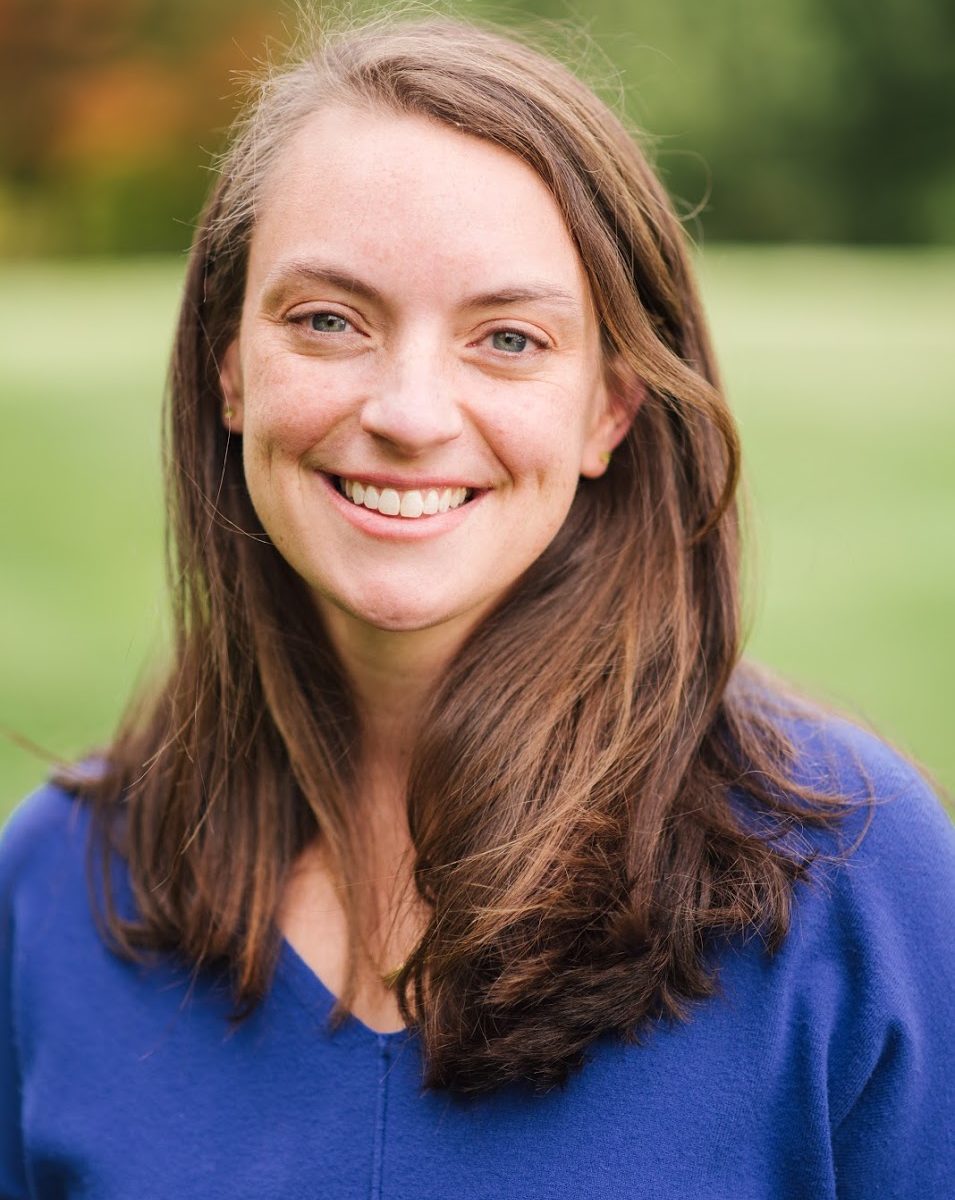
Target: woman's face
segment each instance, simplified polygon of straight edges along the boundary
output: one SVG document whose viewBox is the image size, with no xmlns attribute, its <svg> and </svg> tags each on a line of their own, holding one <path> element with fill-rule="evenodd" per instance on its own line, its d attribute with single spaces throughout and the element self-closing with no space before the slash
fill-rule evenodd
<svg viewBox="0 0 955 1200">
<path fill-rule="evenodd" d="M 498 147 L 423 118 L 377 114 L 337 106 L 318 112 L 289 144 L 267 183 L 252 241 L 240 331 L 222 361 L 222 381 L 232 430 L 242 435 L 245 476 L 253 504 L 273 543 L 311 588 L 319 603 L 380 629 L 403 631 L 454 623 L 472 627 L 547 547 L 567 515 L 581 476 L 597 477 L 606 468 L 602 457 L 623 435 L 628 420 L 609 392 L 589 287 L 578 255 L 551 194 L 528 166 Z"/>
</svg>

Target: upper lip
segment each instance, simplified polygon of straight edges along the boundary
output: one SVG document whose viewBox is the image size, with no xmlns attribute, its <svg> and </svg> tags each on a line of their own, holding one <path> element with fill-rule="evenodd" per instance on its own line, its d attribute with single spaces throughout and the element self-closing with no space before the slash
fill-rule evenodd
<svg viewBox="0 0 955 1200">
<path fill-rule="evenodd" d="M 362 472 L 338 471 L 329 473 L 340 479 L 370 484 L 380 488 L 391 488 L 397 491 L 428 490 L 441 490 L 449 488 L 465 488 L 469 490 L 482 490 L 479 485 L 462 480 L 452 480 L 445 477 L 417 477 L 405 479 L 399 479 L 374 472 Z"/>
</svg>

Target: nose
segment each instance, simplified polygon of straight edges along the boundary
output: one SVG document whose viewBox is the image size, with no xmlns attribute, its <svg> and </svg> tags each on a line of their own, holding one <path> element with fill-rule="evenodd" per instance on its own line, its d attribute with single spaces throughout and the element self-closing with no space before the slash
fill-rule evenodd
<svg viewBox="0 0 955 1200">
<path fill-rule="evenodd" d="M 361 410 L 360 423 L 364 431 L 389 443 L 404 455 L 415 456 L 460 437 L 464 427 L 461 411 L 453 398 L 449 367 L 437 348 L 424 346 L 418 341 L 395 351 L 386 362 Z"/>
</svg>

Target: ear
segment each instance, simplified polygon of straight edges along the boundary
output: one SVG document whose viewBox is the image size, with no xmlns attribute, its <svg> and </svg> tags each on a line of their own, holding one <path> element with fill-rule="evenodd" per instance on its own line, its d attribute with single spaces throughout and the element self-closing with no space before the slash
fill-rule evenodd
<svg viewBox="0 0 955 1200">
<path fill-rule="evenodd" d="M 629 369 L 616 361 L 606 367 L 602 390 L 602 402 L 585 444 L 579 474 L 588 478 L 598 478 L 606 472 L 612 452 L 625 437 L 639 408 L 646 396 L 646 384 Z"/>
<path fill-rule="evenodd" d="M 219 377 L 223 400 L 222 422 L 231 433 L 242 434 L 243 402 L 242 376 L 238 337 L 229 344 L 219 363 Z"/>
</svg>

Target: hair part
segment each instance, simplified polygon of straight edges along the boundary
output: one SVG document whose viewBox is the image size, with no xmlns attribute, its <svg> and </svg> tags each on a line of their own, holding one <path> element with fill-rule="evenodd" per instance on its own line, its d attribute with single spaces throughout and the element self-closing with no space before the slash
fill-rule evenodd
<svg viewBox="0 0 955 1200">
<path fill-rule="evenodd" d="M 237 331 L 251 237 L 273 165 L 297 129 L 323 106 L 341 103 L 421 116 L 498 145 L 528 163 L 554 195 L 587 271 L 608 362 L 646 388 L 626 439 L 602 479 L 581 481 L 569 515 L 553 543 L 462 648 L 442 681 L 414 753 L 407 795 L 416 887 L 430 914 L 425 934 L 396 977 L 401 1012 L 421 1033 L 429 1086 L 479 1093 L 519 1079 L 543 1089 L 563 1080 L 602 1033 L 638 1037 L 659 1016 L 679 1017 L 716 986 L 705 953 L 714 940 L 755 929 L 775 948 L 788 929 L 792 888 L 813 859 L 793 829 L 833 823 L 846 804 L 798 783 L 780 695 L 740 664 L 738 439 L 718 378 L 682 227 L 635 139 L 596 95 L 556 60 L 515 39 L 468 22 L 383 19 L 321 39 L 301 62 L 269 76 L 237 131 L 199 225 L 188 269 L 169 382 L 165 447 L 175 633 L 170 672 L 160 691 L 131 712 L 106 753 L 103 776 L 77 785 L 96 807 L 101 835 L 128 866 L 138 914 L 124 917 L 106 892 L 103 930 L 122 954 L 174 950 L 200 968 L 227 967 L 241 1017 L 268 989 L 281 941 L 275 917 L 291 865 L 316 838 L 343 882 L 361 876 L 361 830 L 349 794 L 363 735 L 347 679 L 304 584 L 263 533 L 244 483 L 239 442 L 222 426 L 218 363 Z M 352 955 L 337 1015 L 352 1003 L 363 915 L 359 899 L 346 900 Z"/>
</svg>

